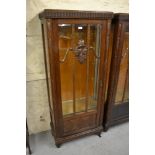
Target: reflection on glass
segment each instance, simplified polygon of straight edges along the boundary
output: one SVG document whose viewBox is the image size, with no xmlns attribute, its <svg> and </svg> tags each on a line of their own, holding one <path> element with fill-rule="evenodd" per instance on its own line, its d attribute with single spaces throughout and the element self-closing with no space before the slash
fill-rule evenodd
<svg viewBox="0 0 155 155">
<path fill-rule="evenodd" d="M 125 102 L 128 101 L 129 97 L 129 75 L 128 77 L 129 74 L 127 72 L 127 76 L 125 88 L 124 97 L 123 101 Z"/>
<path fill-rule="evenodd" d="M 115 101 L 116 104 L 119 104 L 125 101 L 126 100 L 128 100 L 128 58 L 129 60 L 128 56 L 129 46 L 128 44 L 129 40 L 129 35 L 127 31 L 125 34 L 125 38 L 123 44 L 122 56 L 120 66 L 119 76 L 117 86 Z"/>
<path fill-rule="evenodd" d="M 100 25 L 91 25 L 90 28 L 90 42 L 89 59 L 89 74 L 88 78 L 89 82 L 89 90 L 88 88 L 89 94 L 88 105 L 88 109 L 95 109 L 97 105 L 98 91 L 99 68 L 99 65 L 100 61 L 99 63 L 100 58 L 99 60 L 100 54 Z"/>
<path fill-rule="evenodd" d="M 62 103 L 63 115 L 67 115 L 68 114 L 73 113 L 73 93 L 72 95 L 73 89 L 72 73 L 73 61 L 72 57 L 73 57 L 72 53 L 68 53 L 68 54 L 64 63 L 60 63 L 60 69 L 61 87 L 61 95 Z M 72 29 L 71 25 L 67 24 L 64 25 L 60 24 L 58 28 L 59 28 L 59 56 L 60 60 L 63 60 L 64 57 L 67 49 L 71 47 L 71 43 Z"/>
<path fill-rule="evenodd" d="M 83 24 L 59 24 L 59 55 L 60 65 L 61 87 L 61 93 L 62 105 L 63 115 L 74 114 L 81 112 L 86 112 L 90 110 L 95 110 L 97 106 L 98 90 L 98 81 L 99 73 L 100 55 L 100 24 L 93 25 Z M 77 49 L 84 48 L 86 52 L 86 58 L 80 61 L 81 54 L 80 52 L 77 58 Z"/>
<path fill-rule="evenodd" d="M 74 60 L 75 60 L 74 64 L 75 64 L 74 68 L 75 70 L 75 101 L 76 112 L 80 112 L 85 111 L 86 103 L 86 87 L 87 71 L 87 66 L 86 62 L 85 62 L 81 64 L 77 58 L 75 56 Z M 87 45 L 87 36 L 88 26 L 86 25 L 77 25 L 76 23 L 75 27 L 75 31 L 74 36 L 75 36 L 74 41 L 74 46 L 76 47 L 78 46 L 79 40 L 83 40 L 85 45 Z"/>
</svg>

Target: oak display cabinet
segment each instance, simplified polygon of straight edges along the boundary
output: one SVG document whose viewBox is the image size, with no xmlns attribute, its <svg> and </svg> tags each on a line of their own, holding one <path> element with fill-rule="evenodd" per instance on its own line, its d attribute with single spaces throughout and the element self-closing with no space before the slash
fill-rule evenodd
<svg viewBox="0 0 155 155">
<path fill-rule="evenodd" d="M 113 43 L 111 44 L 112 48 L 111 55 L 112 55 L 111 60 L 110 72 L 108 86 L 107 99 L 104 111 L 105 111 L 103 119 L 103 124 L 105 132 L 110 126 L 130 120 L 129 119 L 129 14 L 125 13 L 116 13 L 118 14 L 114 14 L 114 17 L 112 21 L 111 31 L 113 35 L 111 38 Z"/>
<path fill-rule="evenodd" d="M 105 98 L 105 90 L 107 75 L 107 60 L 109 45 L 109 37 L 111 22 L 113 16 L 113 12 L 105 12 L 62 10 L 48 10 L 48 9 L 39 14 L 39 18 L 41 19 L 43 42 L 45 58 L 46 73 L 48 90 L 52 134 L 54 137 L 56 146 L 59 147 L 63 143 L 82 136 L 93 134 L 97 134 L 100 136 L 101 131 L 103 130 L 102 126 Z"/>
</svg>

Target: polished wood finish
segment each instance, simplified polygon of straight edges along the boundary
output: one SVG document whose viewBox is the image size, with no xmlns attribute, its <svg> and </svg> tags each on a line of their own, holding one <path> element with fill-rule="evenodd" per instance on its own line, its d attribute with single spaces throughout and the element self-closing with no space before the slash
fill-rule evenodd
<svg viewBox="0 0 155 155">
<path fill-rule="evenodd" d="M 113 13 L 112 12 L 98 11 L 90 11 L 74 10 L 62 10 L 46 9 L 41 13 L 39 14 L 39 18 L 42 19 L 111 19 L 113 17 Z"/>
<path fill-rule="evenodd" d="M 48 92 L 51 121 L 52 134 L 54 137 L 56 146 L 59 147 L 63 143 L 70 140 L 80 137 L 92 134 L 96 134 L 100 136 L 101 131 L 103 130 L 102 125 L 103 116 L 104 110 L 106 87 L 107 75 L 108 70 L 107 65 L 109 59 L 108 58 L 111 20 L 113 16 L 113 12 L 101 12 L 83 11 L 51 10 L 45 10 L 39 14 L 42 23 L 43 43 L 45 58 L 46 75 L 47 79 Z M 97 86 L 98 84 L 96 106 L 97 107 L 89 109 L 91 100 L 87 98 L 93 94 L 93 87 L 92 80 L 94 73 L 95 74 L 92 70 L 92 48 L 91 46 L 92 42 L 91 25 L 95 25 L 99 30 L 100 42 L 99 47 L 100 55 L 99 57 L 100 61 L 97 68 L 98 72 Z M 87 25 L 85 33 L 83 40 L 79 42 L 77 38 L 79 31 L 75 28 L 76 24 L 82 24 Z M 72 25 L 70 30 L 68 30 L 71 35 L 70 37 L 61 35 L 60 30 L 58 24 L 70 24 Z M 71 104 L 73 108 L 68 110 L 64 104 L 67 100 L 67 104 Z M 77 100 L 78 98 L 80 104 L 82 101 L 84 95 L 85 99 L 85 104 L 79 105 Z M 62 38 L 71 40 L 64 44 Z M 63 47 L 71 51 L 61 52 L 59 51 L 63 51 Z M 99 59 L 97 55 L 95 55 L 95 59 Z M 84 26 L 82 29 L 85 30 Z"/>
<path fill-rule="evenodd" d="M 111 59 L 111 64 L 109 68 L 109 77 L 107 83 L 107 98 L 105 107 L 104 112 L 105 110 L 103 121 L 104 130 L 106 131 L 107 130 L 109 126 L 123 122 L 129 120 L 129 94 L 128 96 L 129 90 L 129 73 L 128 75 L 129 68 L 128 70 L 129 64 L 129 15 L 124 13 L 116 14 L 115 14 L 112 22 L 112 26 L 111 33 L 113 34 L 111 38 L 111 42 L 110 46 L 112 47 L 112 54 L 109 52 L 112 56 Z"/>
</svg>

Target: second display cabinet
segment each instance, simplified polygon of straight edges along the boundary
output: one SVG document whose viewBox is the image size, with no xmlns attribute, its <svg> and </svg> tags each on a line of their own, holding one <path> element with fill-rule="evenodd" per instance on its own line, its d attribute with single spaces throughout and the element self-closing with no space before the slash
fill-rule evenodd
<svg viewBox="0 0 155 155">
<path fill-rule="evenodd" d="M 46 70 L 48 90 L 49 102 L 51 118 L 51 123 L 52 133 L 55 139 L 55 142 L 58 147 L 63 143 L 79 137 L 91 134 L 98 134 L 99 136 L 102 131 L 102 123 L 105 99 L 105 91 L 107 76 L 107 60 L 109 45 L 109 40 L 111 20 L 113 16 L 113 13 L 109 12 L 74 11 L 58 10 L 44 10 L 39 16 L 42 23 L 43 41 L 45 57 Z"/>
<path fill-rule="evenodd" d="M 109 126 L 117 124 L 129 120 L 129 14 L 125 13 L 118 13 L 116 14 L 115 14 L 112 22 L 110 47 L 111 46 L 109 54 L 111 54 L 111 65 L 109 69 L 110 74 L 108 80 L 109 80 L 107 84 L 108 91 L 107 92 L 107 99 L 105 107 L 105 111 L 103 119 L 103 124 L 105 132 L 107 130 Z"/>
</svg>

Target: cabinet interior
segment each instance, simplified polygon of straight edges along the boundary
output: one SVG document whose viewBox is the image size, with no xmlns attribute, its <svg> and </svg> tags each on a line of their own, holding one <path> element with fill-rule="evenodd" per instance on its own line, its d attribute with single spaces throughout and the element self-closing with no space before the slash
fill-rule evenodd
<svg viewBox="0 0 155 155">
<path fill-rule="evenodd" d="M 98 91 L 98 87 L 99 83 L 98 80 L 100 60 L 100 41 L 101 35 L 100 37 L 101 25 L 99 24 L 68 24 L 58 24 L 59 38 L 59 58 L 60 68 L 61 90 L 61 96 L 62 104 L 63 116 L 79 113 L 80 112 L 86 112 L 92 110 L 96 110 L 97 106 Z M 76 53 L 76 49 L 78 48 L 80 43 L 84 47 L 88 49 L 87 52 L 82 55 Z"/>
</svg>

